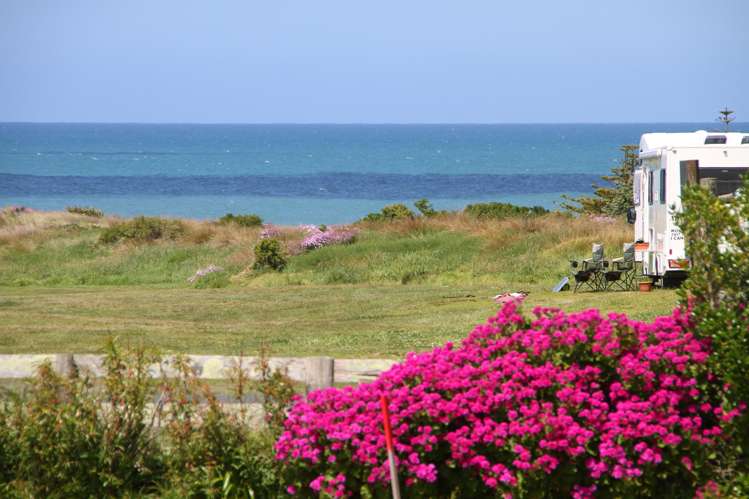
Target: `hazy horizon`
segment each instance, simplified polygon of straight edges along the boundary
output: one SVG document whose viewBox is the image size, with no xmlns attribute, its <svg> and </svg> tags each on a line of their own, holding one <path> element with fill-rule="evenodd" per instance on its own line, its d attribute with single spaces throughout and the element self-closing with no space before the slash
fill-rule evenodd
<svg viewBox="0 0 749 499">
<path fill-rule="evenodd" d="M 446 126 L 507 126 L 540 125 L 638 125 L 642 124 L 653 125 L 702 125 L 713 124 L 717 127 L 725 127 L 722 123 L 716 120 L 714 123 L 709 121 L 646 121 L 574 122 L 445 122 L 166 122 L 102 121 L 0 121 L 1 124 L 78 125 L 197 125 L 219 125 L 282 126 L 286 125 L 291 126 L 343 126 L 347 125 L 362 126 L 421 126 L 439 125 Z M 749 121 L 733 121 L 729 132 L 738 132 L 735 127 L 745 125 L 749 125 Z"/>
</svg>

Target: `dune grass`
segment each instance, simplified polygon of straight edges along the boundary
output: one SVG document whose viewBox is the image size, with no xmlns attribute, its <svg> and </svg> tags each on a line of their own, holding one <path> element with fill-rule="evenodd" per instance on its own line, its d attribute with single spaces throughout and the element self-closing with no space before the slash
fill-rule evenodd
<svg viewBox="0 0 749 499">
<path fill-rule="evenodd" d="M 261 228 L 183 220 L 181 233 L 171 240 L 102 242 L 101 234 L 121 219 L 62 212 L 4 213 L 0 214 L 0 352 L 96 351 L 112 334 L 134 341 L 142 341 L 169 352 L 214 353 L 254 352 L 264 343 L 275 355 L 398 356 L 461 338 L 497 309 L 489 297 L 503 291 L 523 289 L 530 291 L 529 305 L 561 306 L 570 310 L 594 307 L 645 318 L 669 312 L 675 301 L 674 292 L 582 294 L 553 294 L 548 291 L 568 270 L 568 259 L 588 256 L 592 242 L 604 242 L 609 256 L 618 256 L 622 243 L 631 239 L 631 227 L 619 222 L 576 219 L 557 214 L 496 220 L 475 218 L 459 213 L 387 222 L 360 223 L 357 242 L 303 252 L 299 243 L 305 234 L 297 228 L 280 228 L 280 237 L 290 256 L 284 273 L 252 271 L 253 249 L 260 236 Z M 225 270 L 193 285 L 186 279 L 211 263 Z"/>
<path fill-rule="evenodd" d="M 603 242 L 611 254 L 618 255 L 621 244 L 631 238 L 631 227 L 623 223 L 599 222 L 553 214 L 537 217 L 517 217 L 500 220 L 484 220 L 460 214 L 359 225 L 360 232 L 356 243 L 302 252 L 299 245 L 304 233 L 293 228 L 283 229 L 282 239 L 291 256 L 287 269 L 281 274 L 249 272 L 253 262 L 253 248 L 259 238 L 260 229 L 184 220 L 185 232 L 177 240 L 103 243 L 99 236 L 118 219 L 102 219 L 67 213 L 31 213 L 0 220 L 0 286 L 147 285 L 187 286 L 186 279 L 199 268 L 211 264 L 221 266 L 239 286 L 270 286 L 336 284 L 501 284 L 509 286 L 537 285 L 546 289 L 567 272 L 569 259 L 587 256 L 592 242 Z"/>
</svg>

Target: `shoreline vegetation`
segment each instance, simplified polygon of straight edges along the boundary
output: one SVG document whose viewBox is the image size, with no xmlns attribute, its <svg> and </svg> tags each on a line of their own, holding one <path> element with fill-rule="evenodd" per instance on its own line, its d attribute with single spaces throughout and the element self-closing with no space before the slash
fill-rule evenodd
<svg viewBox="0 0 749 499">
<path fill-rule="evenodd" d="M 350 226 L 272 226 L 250 215 L 228 215 L 218 222 L 140 217 L 130 219 L 108 216 L 91 207 L 74 207 L 65 212 L 46 212 L 6 207 L 0 216 L 0 310 L 5 326 L 0 334 L 0 353 L 96 352 L 108 336 L 118 336 L 129 342 L 141 342 L 168 352 L 228 354 L 268 347 L 273 355 L 314 355 L 376 357 L 396 357 L 456 339 L 497 310 L 490 297 L 503 291 L 530 290 L 528 304 L 579 309 L 595 306 L 604 311 L 622 311 L 645 321 L 669 312 L 677 297 L 673 291 L 660 290 L 652 296 L 635 293 L 549 293 L 550 287 L 568 272 L 568 260 L 587 256 L 593 242 L 603 242 L 609 256 L 618 256 L 622 243 L 631 239 L 631 227 L 611 217 L 576 217 L 497 203 L 471 206 L 462 212 L 435 212 L 426 200 L 419 201 L 415 211 L 404 205 L 392 205 Z M 256 250 L 262 241 L 278 241 L 277 256 L 283 259 L 283 271 L 259 264 Z"/>
</svg>

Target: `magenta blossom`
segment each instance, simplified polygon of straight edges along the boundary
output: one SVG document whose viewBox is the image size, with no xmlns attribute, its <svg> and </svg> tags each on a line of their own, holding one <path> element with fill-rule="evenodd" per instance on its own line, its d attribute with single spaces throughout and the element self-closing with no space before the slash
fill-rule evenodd
<svg viewBox="0 0 749 499">
<path fill-rule="evenodd" d="M 379 403 L 380 394 L 388 395 L 400 478 L 410 496 L 442 496 L 447 491 L 492 495 L 531 495 L 556 483 L 556 493 L 581 498 L 602 494 L 627 495 L 639 483 L 672 483 L 659 477 L 677 478 L 694 491 L 705 481 L 694 473 L 692 463 L 723 439 L 740 409 L 720 404 L 705 364 L 709 354 L 708 345 L 692 336 L 689 316 L 680 310 L 649 323 L 634 321 L 621 314 L 602 316 L 595 310 L 566 314 L 556 309 L 535 309 L 532 319 L 518 313 L 519 302 L 510 302 L 485 324 L 477 326 L 459 347 L 449 343 L 428 353 L 412 354 L 371 383 L 312 392 L 291 409 L 277 444 L 277 458 L 284 462 L 291 486 L 333 496 L 356 495 L 363 488 L 387 491 L 389 475 Z"/>
</svg>

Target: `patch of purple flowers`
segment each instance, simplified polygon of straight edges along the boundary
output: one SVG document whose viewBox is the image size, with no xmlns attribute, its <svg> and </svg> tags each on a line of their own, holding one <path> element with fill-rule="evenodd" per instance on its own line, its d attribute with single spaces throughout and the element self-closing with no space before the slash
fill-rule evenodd
<svg viewBox="0 0 749 499">
<path fill-rule="evenodd" d="M 302 225 L 300 228 L 308 234 L 301 244 L 303 249 L 308 250 L 336 244 L 344 244 L 352 242 L 355 238 L 357 234 L 356 230 L 337 227 L 331 227 L 323 231 L 319 227 L 312 225 Z"/>
<path fill-rule="evenodd" d="M 270 224 L 264 225 L 260 235 L 260 239 L 266 239 L 277 238 L 282 235 L 282 231 L 277 227 Z"/>
</svg>

